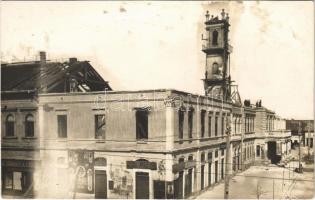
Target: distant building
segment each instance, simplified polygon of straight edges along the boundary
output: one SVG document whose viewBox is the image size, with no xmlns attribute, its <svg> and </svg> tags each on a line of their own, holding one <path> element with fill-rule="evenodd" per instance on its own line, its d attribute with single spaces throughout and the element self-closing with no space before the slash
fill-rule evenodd
<svg viewBox="0 0 315 200">
<path fill-rule="evenodd" d="M 286 120 L 286 129 L 291 131 L 292 137 L 292 143 L 297 144 L 298 144 L 301 139 L 301 141 L 302 145 L 307 146 L 308 146 L 308 144 L 313 146 L 313 142 L 314 126 L 314 120 L 296 120 L 292 119 L 290 120 Z M 301 138 L 299 140 L 299 136 L 300 134 Z"/>
<path fill-rule="evenodd" d="M 207 60 L 204 83 L 206 95 L 197 95 L 170 89 L 131 91 L 113 91 L 87 61 L 79 61 L 72 59 L 64 63 L 47 62 L 42 52 L 41 60 L 29 63 L 13 63 L 2 65 L 2 130 L 2 188 L 3 194 L 13 195 L 58 198 L 186 198 L 207 188 L 214 186 L 225 178 L 225 166 L 230 165 L 234 173 L 244 170 L 254 163 L 277 163 L 288 156 L 291 149 L 290 132 L 285 129 L 285 121 L 269 110 L 261 105 L 261 101 L 253 105 L 248 99 L 243 103 L 236 88 L 230 85 L 228 70 L 228 55 L 231 51 L 228 41 L 228 16 L 222 11 L 222 18 L 207 18 L 205 25 L 208 37 L 203 47 Z M 226 157 L 226 139 L 229 126 L 231 135 L 230 161 Z"/>
</svg>

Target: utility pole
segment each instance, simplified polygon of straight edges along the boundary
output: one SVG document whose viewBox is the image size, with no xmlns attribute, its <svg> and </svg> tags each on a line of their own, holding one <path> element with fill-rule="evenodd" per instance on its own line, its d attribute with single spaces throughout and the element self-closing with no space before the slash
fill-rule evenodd
<svg viewBox="0 0 315 200">
<path fill-rule="evenodd" d="M 308 153 L 308 160 L 310 160 L 310 137 L 311 139 L 310 134 L 310 121 L 308 124 L 308 135 L 306 139 L 307 139 Z"/>
<path fill-rule="evenodd" d="M 227 121 L 226 136 L 226 154 L 225 171 L 224 194 L 224 199 L 229 199 L 229 182 L 231 171 L 231 161 L 230 156 L 231 156 L 230 152 L 230 148 L 231 132 L 230 122 L 230 118 L 228 117 Z"/>
<path fill-rule="evenodd" d="M 273 180 L 273 200 L 274 198 L 274 178 Z"/>
<path fill-rule="evenodd" d="M 299 173 L 301 173 L 301 147 L 300 149 L 301 145 L 301 122 L 299 122 L 299 128 L 298 132 L 299 138 L 299 167 L 298 170 L 299 168 Z"/>
</svg>

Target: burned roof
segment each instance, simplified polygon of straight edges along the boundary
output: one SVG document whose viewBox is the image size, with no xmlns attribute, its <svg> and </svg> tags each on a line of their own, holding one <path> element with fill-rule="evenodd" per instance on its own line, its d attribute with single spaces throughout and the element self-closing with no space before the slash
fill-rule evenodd
<svg viewBox="0 0 315 200">
<path fill-rule="evenodd" d="M 43 62 L 39 61 L 29 62 L 13 63 L 1 64 L 1 89 L 2 93 L 12 92 L 33 91 L 40 93 L 61 93 L 74 91 L 78 92 L 83 91 L 81 92 L 97 91 L 112 90 L 108 83 L 104 80 L 90 64 L 88 61 L 79 61 L 71 59 L 69 62 Z"/>
</svg>

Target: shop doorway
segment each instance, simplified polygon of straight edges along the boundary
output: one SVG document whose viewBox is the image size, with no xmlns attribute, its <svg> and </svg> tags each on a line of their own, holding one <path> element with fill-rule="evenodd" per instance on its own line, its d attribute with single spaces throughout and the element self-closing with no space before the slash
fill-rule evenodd
<svg viewBox="0 0 315 200">
<path fill-rule="evenodd" d="M 104 170 L 96 170 L 95 173 L 95 199 L 106 199 L 107 197 L 107 178 L 106 171 Z"/>
<path fill-rule="evenodd" d="M 165 190 L 166 186 L 166 182 L 165 181 L 155 180 L 154 181 L 154 199 L 165 199 L 167 198 Z"/>
<path fill-rule="evenodd" d="M 194 169 L 190 169 L 189 168 L 188 173 L 185 177 L 185 197 L 188 197 L 192 192 L 192 176 L 193 176 L 192 172 L 193 174 L 192 170 Z"/>
<path fill-rule="evenodd" d="M 215 161 L 215 183 L 219 182 L 218 181 L 218 161 Z"/>
<path fill-rule="evenodd" d="M 269 142 L 268 143 L 268 157 L 271 161 L 272 164 L 276 164 L 280 161 L 281 157 L 279 156 L 277 156 L 277 143 L 273 141 Z"/>
<path fill-rule="evenodd" d="M 179 171 L 179 176 L 174 182 L 174 198 L 177 199 L 183 199 L 183 173 L 184 173 L 182 170 L 180 173 Z"/>
<path fill-rule="evenodd" d="M 205 189 L 204 188 L 204 167 L 206 166 L 202 165 L 201 168 L 201 190 Z"/>
<path fill-rule="evenodd" d="M 210 163 L 212 162 L 208 163 L 208 186 L 212 185 L 211 184 L 211 174 L 212 172 L 211 167 L 212 163 Z"/>
<path fill-rule="evenodd" d="M 143 172 L 136 172 L 136 199 L 149 199 L 149 173 Z"/>
</svg>

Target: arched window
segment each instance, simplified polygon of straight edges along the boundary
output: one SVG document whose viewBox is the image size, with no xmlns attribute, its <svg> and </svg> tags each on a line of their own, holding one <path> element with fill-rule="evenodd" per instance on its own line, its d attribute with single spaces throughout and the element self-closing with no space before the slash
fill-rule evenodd
<svg viewBox="0 0 315 200">
<path fill-rule="evenodd" d="M 14 136 L 14 126 L 15 120 L 12 114 L 9 114 L 6 119 L 6 136 Z"/>
<path fill-rule="evenodd" d="M 212 33 L 212 45 L 218 45 L 218 33 L 215 29 Z"/>
<path fill-rule="evenodd" d="M 25 118 L 25 136 L 28 137 L 34 137 L 34 118 L 32 114 L 28 114 Z"/>
<path fill-rule="evenodd" d="M 193 155 L 191 155 L 188 157 L 188 161 L 193 161 Z"/>
<path fill-rule="evenodd" d="M 219 67 L 217 62 L 214 62 L 212 66 L 212 70 L 213 74 L 219 74 Z"/>
<path fill-rule="evenodd" d="M 211 162 L 212 160 L 212 152 L 209 152 L 208 155 L 208 162 Z"/>
<path fill-rule="evenodd" d="M 205 153 L 202 153 L 201 156 L 201 162 L 204 162 L 205 160 Z"/>
</svg>

